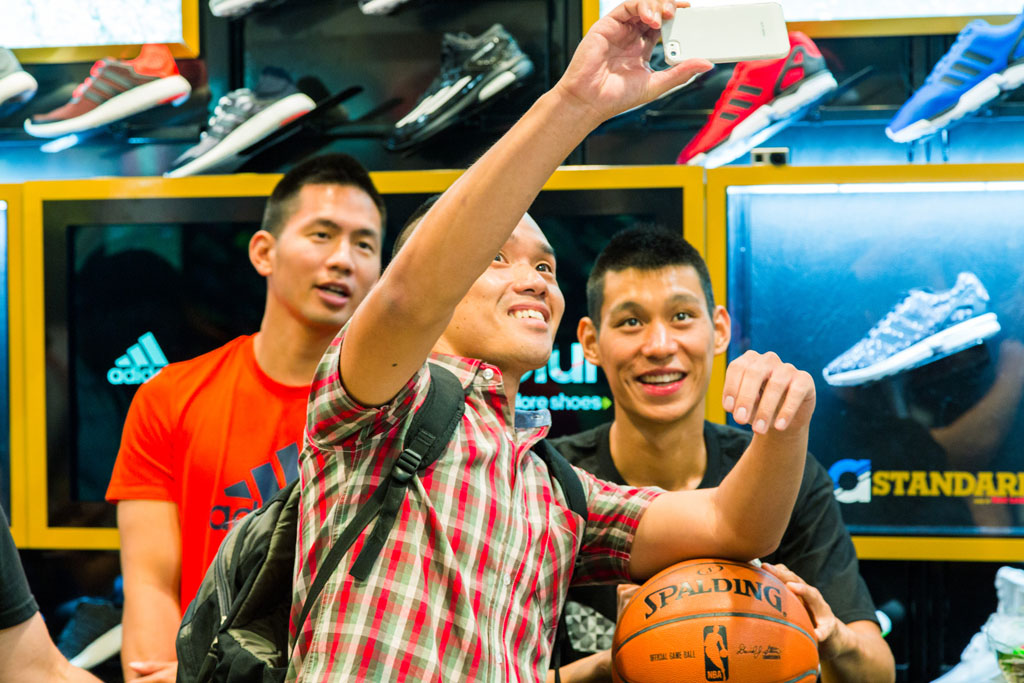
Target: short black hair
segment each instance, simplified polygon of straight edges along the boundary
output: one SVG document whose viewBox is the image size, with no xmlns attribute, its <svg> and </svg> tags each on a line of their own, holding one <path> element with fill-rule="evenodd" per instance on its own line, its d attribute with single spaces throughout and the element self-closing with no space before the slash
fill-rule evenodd
<svg viewBox="0 0 1024 683">
<path fill-rule="evenodd" d="M 604 296 L 605 275 L 609 272 L 618 272 L 633 268 L 646 271 L 677 266 L 690 266 L 697 272 L 707 305 L 709 314 L 713 313 L 715 306 L 710 278 L 706 263 L 698 251 L 680 235 L 658 228 L 639 226 L 626 229 L 614 235 L 598 256 L 588 278 L 586 289 L 588 315 L 599 329 Z"/>
<path fill-rule="evenodd" d="M 363 190 L 371 199 L 380 213 L 382 229 L 386 221 L 386 214 L 384 201 L 374 185 L 366 169 L 352 156 L 340 153 L 316 156 L 297 165 L 287 172 L 274 188 L 267 202 L 262 221 L 261 228 L 277 236 L 293 211 L 292 202 L 305 185 L 333 185 L 350 186 Z"/>
<path fill-rule="evenodd" d="M 412 232 L 415 227 L 430 209 L 440 198 L 442 194 L 434 194 L 426 199 L 423 203 L 418 206 L 405 222 L 394 243 L 391 256 L 393 259 L 400 249 L 408 240 Z"/>
</svg>

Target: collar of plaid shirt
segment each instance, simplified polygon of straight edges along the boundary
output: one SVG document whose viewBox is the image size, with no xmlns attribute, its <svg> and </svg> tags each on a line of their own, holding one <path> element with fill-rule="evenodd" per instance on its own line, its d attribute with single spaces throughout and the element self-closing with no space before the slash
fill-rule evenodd
<svg viewBox="0 0 1024 683">
<path fill-rule="evenodd" d="M 546 432 L 551 419 L 547 411 L 516 411 L 516 429 L 509 429 L 511 411 L 499 369 L 477 360 L 433 354 L 431 360 L 455 372 L 467 393 L 466 413 L 448 452 L 410 486 L 405 505 L 367 582 L 355 582 L 346 570 L 363 545 L 359 538 L 330 581 L 294 643 L 290 680 L 541 680 L 546 674 L 554 634 L 584 523 L 570 511 L 542 461 L 529 450 Z M 390 470 L 411 416 L 425 396 L 429 374 L 424 367 L 389 404 L 368 410 L 347 396 L 337 372 L 341 335 L 322 362 L 312 389 L 306 446 L 300 459 L 303 492 L 294 605 L 301 605 L 316 568 L 362 501 L 370 496 Z"/>
</svg>

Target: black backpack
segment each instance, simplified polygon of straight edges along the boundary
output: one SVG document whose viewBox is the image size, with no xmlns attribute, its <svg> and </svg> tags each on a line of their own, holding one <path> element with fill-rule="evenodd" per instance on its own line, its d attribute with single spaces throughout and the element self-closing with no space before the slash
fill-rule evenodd
<svg viewBox="0 0 1024 683">
<path fill-rule="evenodd" d="M 300 491 L 295 480 L 230 529 L 182 620 L 176 642 L 178 683 L 279 683 L 285 679 L 289 654 L 288 639 Z M 349 573 L 359 581 L 366 578 L 385 543 L 402 504 L 410 479 L 430 466 L 445 451 L 464 411 L 464 391 L 454 373 L 429 363 L 432 381 L 425 401 L 414 416 L 403 444 L 403 450 L 388 477 L 342 532 L 317 572 L 296 624 L 300 626 L 349 547 L 375 516 L 377 521 Z M 562 489 L 570 508 L 587 520 L 586 498 L 582 485 L 570 464 L 544 439 L 534 448 Z"/>
</svg>

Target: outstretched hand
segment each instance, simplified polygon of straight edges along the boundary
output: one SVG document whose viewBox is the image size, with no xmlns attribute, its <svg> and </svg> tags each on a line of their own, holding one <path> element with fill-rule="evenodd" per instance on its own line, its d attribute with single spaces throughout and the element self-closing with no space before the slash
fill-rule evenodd
<svg viewBox="0 0 1024 683">
<path fill-rule="evenodd" d="M 723 406 L 738 424 L 750 424 L 756 434 L 766 434 L 773 430 L 781 432 L 789 429 L 793 432 L 808 427 L 816 402 L 815 384 L 810 375 L 783 361 L 773 351 L 764 354 L 748 351 L 728 365 L 723 392 Z"/>
<path fill-rule="evenodd" d="M 688 2 L 674 0 L 627 0 L 594 24 L 580 43 L 565 73 L 555 88 L 593 113 L 598 123 L 623 111 L 646 103 L 712 67 L 710 62 L 700 59 L 687 60 L 664 71 L 654 71 L 648 66 L 652 51 L 659 38 L 663 21 L 674 17 L 677 8 L 688 7 Z"/>
</svg>

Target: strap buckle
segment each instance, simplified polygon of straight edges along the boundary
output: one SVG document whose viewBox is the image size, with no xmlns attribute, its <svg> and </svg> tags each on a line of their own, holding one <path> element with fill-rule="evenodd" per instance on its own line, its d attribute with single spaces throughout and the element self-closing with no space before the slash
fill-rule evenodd
<svg viewBox="0 0 1024 683">
<path fill-rule="evenodd" d="M 391 472 L 392 477 L 399 483 L 404 484 L 416 473 L 423 456 L 410 448 L 406 448 L 400 454 Z"/>
</svg>

